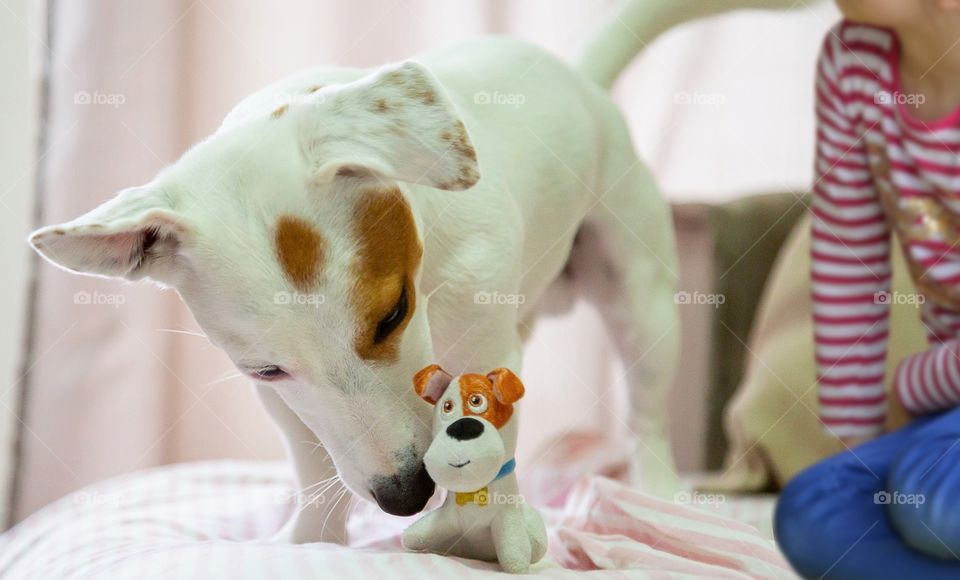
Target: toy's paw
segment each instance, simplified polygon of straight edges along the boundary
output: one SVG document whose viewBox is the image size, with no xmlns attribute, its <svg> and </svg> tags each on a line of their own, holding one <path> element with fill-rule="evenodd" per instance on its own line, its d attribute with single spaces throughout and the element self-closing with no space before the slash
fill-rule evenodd
<svg viewBox="0 0 960 580">
<path fill-rule="evenodd" d="M 417 532 L 417 531 L 408 529 L 401 535 L 401 542 L 404 548 L 411 551 L 427 551 L 429 543 L 427 537 L 423 534 Z"/>
<path fill-rule="evenodd" d="M 518 533 L 500 537 L 495 539 L 496 545 L 497 559 L 505 572 L 512 573 L 523 573 L 527 572 L 531 564 L 532 548 L 530 541 L 526 534 L 522 532 L 522 527 Z"/>
<path fill-rule="evenodd" d="M 508 560 L 500 562 L 501 567 L 504 572 L 515 574 L 524 574 L 528 572 L 530 566 L 529 562 L 520 560 L 512 560 L 508 559 Z"/>
<path fill-rule="evenodd" d="M 544 557 L 547 551 L 547 536 L 545 524 L 542 518 L 537 510 L 527 505 L 524 511 L 526 529 L 531 546 L 531 563 L 537 563 Z"/>
</svg>

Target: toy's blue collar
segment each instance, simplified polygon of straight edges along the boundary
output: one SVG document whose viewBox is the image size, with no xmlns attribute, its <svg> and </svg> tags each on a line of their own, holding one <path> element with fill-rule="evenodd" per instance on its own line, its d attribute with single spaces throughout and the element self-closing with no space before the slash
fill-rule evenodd
<svg viewBox="0 0 960 580">
<path fill-rule="evenodd" d="M 503 464 L 493 481 L 496 481 L 514 472 L 516 464 L 515 458 L 511 458 L 510 460 Z"/>
</svg>

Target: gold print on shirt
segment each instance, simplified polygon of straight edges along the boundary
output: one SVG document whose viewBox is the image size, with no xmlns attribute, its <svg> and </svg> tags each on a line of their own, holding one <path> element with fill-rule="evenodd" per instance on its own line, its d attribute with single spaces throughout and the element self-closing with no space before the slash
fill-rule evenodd
<svg viewBox="0 0 960 580">
<path fill-rule="evenodd" d="M 888 222 L 898 237 L 913 280 L 918 290 L 942 307 L 956 311 L 960 309 L 960 286 L 941 284 L 930 275 L 928 270 L 916 260 L 909 248 L 913 244 L 927 242 L 945 243 L 952 248 L 960 248 L 960 217 L 946 207 L 938 197 L 922 198 L 901 198 L 893 184 L 891 168 L 884 148 L 876 144 L 868 144 L 867 149 L 876 187 Z M 944 262 L 951 258 L 942 256 Z"/>
</svg>

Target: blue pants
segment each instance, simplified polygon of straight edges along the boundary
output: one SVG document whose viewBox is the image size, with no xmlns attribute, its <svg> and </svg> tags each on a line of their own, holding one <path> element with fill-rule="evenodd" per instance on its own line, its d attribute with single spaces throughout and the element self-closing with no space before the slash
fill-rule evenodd
<svg viewBox="0 0 960 580">
<path fill-rule="evenodd" d="M 804 577 L 850 580 L 863 579 L 960 579 L 960 412 L 959 408 L 942 414 L 919 419 L 902 429 L 825 460 L 802 472 L 782 492 L 775 515 L 775 533 L 781 549 L 795 569 Z"/>
</svg>

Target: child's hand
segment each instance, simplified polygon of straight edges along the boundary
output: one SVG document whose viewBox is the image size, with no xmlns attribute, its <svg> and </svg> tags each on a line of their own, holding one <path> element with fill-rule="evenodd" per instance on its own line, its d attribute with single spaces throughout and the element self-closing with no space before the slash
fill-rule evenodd
<svg viewBox="0 0 960 580">
<path fill-rule="evenodd" d="M 890 402 L 885 427 L 885 432 L 893 432 L 910 423 L 915 418 L 904 406 L 898 396 L 892 394 L 889 398 Z"/>
<path fill-rule="evenodd" d="M 847 449 L 852 449 L 875 438 L 875 436 L 871 435 L 866 435 L 862 436 L 840 438 L 842 442 Z"/>
</svg>

